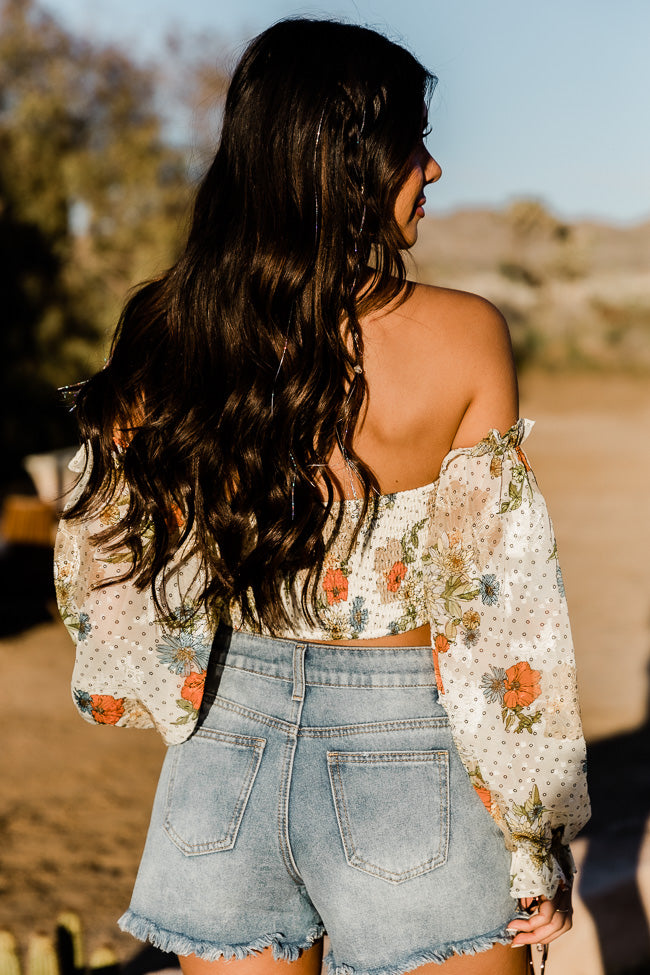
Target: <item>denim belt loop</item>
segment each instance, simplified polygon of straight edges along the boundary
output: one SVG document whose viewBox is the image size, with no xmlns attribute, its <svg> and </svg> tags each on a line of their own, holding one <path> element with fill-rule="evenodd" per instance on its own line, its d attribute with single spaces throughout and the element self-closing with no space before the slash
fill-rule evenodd
<svg viewBox="0 0 650 975">
<path fill-rule="evenodd" d="M 304 660 L 306 647 L 304 643 L 295 643 L 293 651 L 293 684 L 292 701 L 304 701 L 305 685 Z"/>
</svg>

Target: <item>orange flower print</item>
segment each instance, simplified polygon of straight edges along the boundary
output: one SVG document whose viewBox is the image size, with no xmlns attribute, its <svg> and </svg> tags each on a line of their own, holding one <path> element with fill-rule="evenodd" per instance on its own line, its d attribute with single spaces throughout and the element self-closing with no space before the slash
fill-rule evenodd
<svg viewBox="0 0 650 975">
<path fill-rule="evenodd" d="M 531 466 L 523 449 L 519 446 L 515 448 L 517 456 L 527 472 L 532 472 Z"/>
<path fill-rule="evenodd" d="M 474 789 L 488 812 L 492 812 L 491 811 L 492 800 L 490 791 L 486 787 L 474 785 Z"/>
<path fill-rule="evenodd" d="M 506 670 L 506 678 L 504 683 L 505 691 L 502 703 L 508 708 L 527 707 L 541 694 L 540 679 L 540 672 L 532 670 L 528 662 L 522 660 Z"/>
<path fill-rule="evenodd" d="M 401 561 L 396 561 L 387 574 L 387 587 L 390 592 L 397 592 L 400 588 L 402 583 L 407 573 L 407 566 Z"/>
<path fill-rule="evenodd" d="M 501 716 L 507 731 L 514 730 L 516 734 L 525 731 L 532 734 L 535 726 L 542 718 L 541 710 L 531 714 L 525 714 L 524 710 L 541 694 L 540 681 L 541 673 L 532 669 L 527 661 L 519 661 L 506 670 L 501 667 L 490 666 L 490 671 L 482 676 L 481 687 L 489 704 L 501 704 Z"/>
<path fill-rule="evenodd" d="M 437 688 L 441 695 L 445 693 L 440 671 L 439 666 L 439 654 L 449 651 L 450 644 L 446 637 L 442 633 L 438 633 L 435 638 L 432 649 L 433 653 L 434 669 Z"/>
<path fill-rule="evenodd" d="M 122 717 L 124 713 L 124 699 L 119 699 L 109 695 L 90 695 L 92 716 L 94 721 L 98 723 L 110 725 L 116 725 Z"/>
<path fill-rule="evenodd" d="M 341 569 L 330 569 L 323 580 L 322 586 L 326 593 L 328 604 L 332 605 L 341 601 L 347 601 L 348 595 L 348 581 Z"/>
<path fill-rule="evenodd" d="M 200 707 L 203 695 L 206 675 L 206 670 L 199 673 L 193 672 L 186 677 L 182 688 L 180 694 L 183 699 L 190 702 L 194 710 L 198 711 Z"/>
<path fill-rule="evenodd" d="M 436 636 L 434 643 L 436 651 L 439 652 L 447 652 L 450 645 L 448 640 L 444 634 L 438 633 Z"/>
<path fill-rule="evenodd" d="M 488 812 L 492 814 L 492 796 L 478 766 L 473 770 L 468 770 L 471 784 Z"/>
</svg>

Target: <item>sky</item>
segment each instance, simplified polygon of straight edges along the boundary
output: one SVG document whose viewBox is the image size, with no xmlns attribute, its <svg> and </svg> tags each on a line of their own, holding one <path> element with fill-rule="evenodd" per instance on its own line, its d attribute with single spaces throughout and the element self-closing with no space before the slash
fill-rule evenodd
<svg viewBox="0 0 650 975">
<path fill-rule="evenodd" d="M 515 198 L 535 197 L 564 219 L 592 218 L 626 225 L 650 218 L 650 0 L 465 0 L 343 0 L 319 3 L 284 0 L 42 0 L 42 6 L 72 29 L 98 40 L 121 41 L 135 57 L 152 58 L 164 49 L 164 38 L 171 34 L 215 37 L 215 51 L 225 48 L 233 64 L 247 40 L 278 19 L 289 15 L 331 16 L 375 27 L 408 46 L 439 79 L 429 115 L 433 131 L 427 145 L 443 168 L 443 179 L 428 191 L 429 207 L 443 213 L 462 207 L 504 205 Z"/>
</svg>

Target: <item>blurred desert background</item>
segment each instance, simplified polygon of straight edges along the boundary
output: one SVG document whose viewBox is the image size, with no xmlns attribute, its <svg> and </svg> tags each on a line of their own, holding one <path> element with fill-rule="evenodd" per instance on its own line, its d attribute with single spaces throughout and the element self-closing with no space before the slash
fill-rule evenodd
<svg viewBox="0 0 650 975">
<path fill-rule="evenodd" d="M 170 45 L 165 63 L 142 65 L 118 46 L 85 40 L 46 15 L 34 2 L 0 2 L 0 375 L 3 400 L 0 428 L 0 605 L 0 927 L 14 934 L 22 960 L 33 932 L 51 933 L 62 910 L 78 912 L 89 951 L 109 943 L 123 965 L 140 951 L 137 943 L 117 930 L 115 920 L 128 905 L 164 747 L 154 733 L 92 727 L 79 720 L 69 701 L 73 646 L 56 615 L 51 580 L 51 542 L 66 457 L 76 438 L 73 417 L 56 388 L 82 380 L 101 365 L 126 290 L 172 261 L 182 233 L 191 189 L 209 154 L 226 74 L 208 45 L 188 51 L 181 39 Z M 552 975 L 617 975 L 650 972 L 650 500 L 650 219 L 622 224 L 561 218 L 539 198 L 529 196 L 496 208 L 464 208 L 437 216 L 431 204 L 412 258 L 417 280 L 478 292 L 495 302 L 508 318 L 521 378 L 521 413 L 537 421 L 528 451 L 553 515 L 573 621 L 585 731 L 589 742 L 593 820 L 575 845 L 580 891 L 574 930 L 551 949 Z M 165 136 L 168 114 L 191 114 L 196 135 L 191 152 Z"/>
</svg>

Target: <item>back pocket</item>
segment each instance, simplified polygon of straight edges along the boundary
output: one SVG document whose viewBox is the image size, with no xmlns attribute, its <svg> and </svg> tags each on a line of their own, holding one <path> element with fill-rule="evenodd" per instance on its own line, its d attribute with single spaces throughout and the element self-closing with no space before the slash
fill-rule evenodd
<svg viewBox="0 0 650 975">
<path fill-rule="evenodd" d="M 265 739 L 245 736 L 201 728 L 187 741 L 177 747 L 172 760 L 165 808 L 164 829 L 171 840 L 185 855 L 198 855 L 231 849 L 235 842 L 266 743 Z"/>
<path fill-rule="evenodd" d="M 449 827 L 448 752 L 443 750 L 374 752 L 328 752 L 328 766 L 332 792 L 342 841 L 347 862 L 352 866 L 389 882 L 397 884 L 426 873 L 443 864 L 447 857 Z"/>
</svg>

